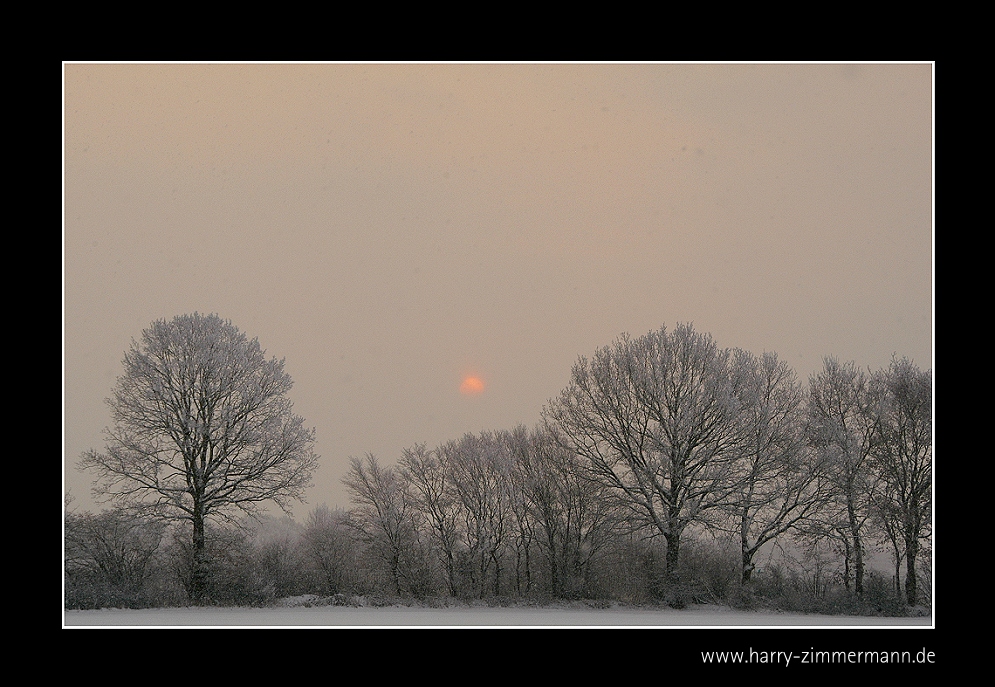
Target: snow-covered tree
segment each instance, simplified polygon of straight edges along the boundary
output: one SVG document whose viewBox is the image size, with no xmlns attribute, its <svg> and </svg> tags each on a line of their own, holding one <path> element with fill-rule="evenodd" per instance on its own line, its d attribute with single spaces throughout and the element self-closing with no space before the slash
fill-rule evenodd
<svg viewBox="0 0 995 687">
<path fill-rule="evenodd" d="M 499 433 L 486 431 L 478 434 L 466 434 L 460 439 L 447 442 L 437 448 L 444 462 L 459 504 L 460 532 L 470 588 L 483 599 L 488 593 L 501 594 L 505 552 L 514 537 L 513 503 L 515 486 L 513 480 L 514 460 L 507 442 L 503 441 Z"/>
<path fill-rule="evenodd" d="M 318 576 L 317 585 L 322 592 L 332 595 L 346 592 L 353 575 L 355 566 L 355 556 L 353 542 L 348 524 L 348 512 L 341 510 L 331 510 L 327 505 L 323 504 L 310 512 L 306 518 L 302 534 L 302 547 Z"/>
<path fill-rule="evenodd" d="M 348 523 L 374 562 L 373 572 L 385 574 L 390 593 L 399 595 L 410 594 L 418 597 L 436 593 L 436 585 L 432 577 L 431 544 L 424 517 L 418 509 L 410 486 L 399 469 L 392 466 L 383 466 L 374 455 L 368 453 L 365 459 L 351 458 L 349 472 L 342 482 L 348 489 L 354 506 L 349 512 Z"/>
<path fill-rule="evenodd" d="M 701 519 L 707 510 L 721 505 L 734 454 L 737 437 L 737 405 L 730 374 L 730 350 L 720 349 L 710 335 L 696 332 L 690 324 L 683 324 L 669 332 L 665 327 L 636 339 L 622 336 L 612 346 L 599 349 L 591 360 L 583 357 L 574 365 L 569 385 L 546 410 L 547 419 L 565 436 L 571 449 L 583 458 L 591 475 L 614 489 L 633 517 L 667 539 L 667 578 L 676 582 L 681 539 L 688 526 Z"/>
<path fill-rule="evenodd" d="M 251 340 L 230 322 L 217 316 L 194 314 L 154 322 L 130 348 L 123 361 L 124 369 L 108 401 L 114 425 L 106 430 L 107 444 L 103 453 L 92 449 L 82 456 L 79 466 L 96 474 L 95 491 L 97 496 L 167 518 L 186 520 L 191 524 L 192 565 L 190 591 L 193 602 L 202 602 L 206 577 L 205 524 L 208 519 L 232 520 L 237 513 L 254 514 L 263 502 L 274 502 L 288 512 L 292 501 L 301 499 L 319 459 L 313 450 L 314 430 L 305 428 L 303 418 L 294 414 L 287 394 L 293 385 L 282 360 L 267 359 L 257 339 Z"/>
<path fill-rule="evenodd" d="M 728 484 L 729 494 L 722 509 L 724 516 L 715 523 L 718 529 L 733 533 L 739 538 L 741 549 L 742 583 L 750 582 L 755 565 L 753 560 L 761 547 L 802 524 L 815 513 L 825 498 L 823 488 L 823 465 L 818 453 L 806 445 L 804 433 L 804 393 L 793 370 L 772 352 L 757 356 L 747 351 L 736 350 L 733 357 L 733 376 L 738 405 L 739 439 L 734 453 L 735 460 Z"/>
<path fill-rule="evenodd" d="M 550 426 L 525 433 L 524 428 L 514 431 L 518 481 L 522 500 L 535 535 L 534 539 L 545 566 L 551 593 L 558 597 L 574 596 L 587 592 L 592 565 L 596 558 L 609 544 L 618 524 L 619 512 L 616 500 L 608 487 L 598 481 L 587 478 L 579 456 L 566 446 Z"/>
<path fill-rule="evenodd" d="M 807 404 L 807 432 L 810 445 L 820 453 L 826 467 L 826 484 L 829 494 L 829 500 L 818 525 L 809 529 L 815 536 L 821 531 L 825 536 L 842 542 L 844 547 L 847 586 L 852 579 L 857 596 L 863 596 L 868 527 L 873 512 L 872 507 L 879 482 L 870 459 L 875 429 L 875 421 L 869 384 L 869 375 L 851 362 L 843 363 L 833 357 L 825 357 L 823 370 L 810 376 Z"/>
<path fill-rule="evenodd" d="M 400 476 L 407 482 L 412 505 L 420 512 L 422 520 L 429 530 L 434 552 L 445 578 L 446 589 L 451 596 L 458 596 L 457 556 L 459 537 L 459 500 L 445 462 L 445 453 L 429 448 L 423 443 L 403 450 L 399 465 Z"/>
<path fill-rule="evenodd" d="M 876 492 L 875 507 L 883 527 L 895 549 L 896 566 L 904 558 L 906 565 L 905 593 L 907 602 L 912 606 L 918 602 L 917 575 L 917 559 L 922 542 L 927 539 L 931 530 L 932 476 L 932 384 L 930 371 L 921 371 L 909 358 L 892 359 L 888 368 L 873 375 L 870 385 L 874 403 L 872 410 L 876 419 L 871 450 L 873 466 L 881 481 L 881 488 Z"/>
</svg>

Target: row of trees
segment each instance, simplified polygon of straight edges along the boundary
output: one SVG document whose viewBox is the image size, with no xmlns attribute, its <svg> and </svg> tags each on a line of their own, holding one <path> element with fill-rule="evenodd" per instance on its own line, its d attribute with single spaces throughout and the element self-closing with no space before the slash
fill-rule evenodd
<svg viewBox="0 0 995 687">
<path fill-rule="evenodd" d="M 807 392 L 788 365 L 771 352 L 758 356 L 740 349 L 720 349 L 711 337 L 683 324 L 670 333 L 664 328 L 635 340 L 626 337 L 575 364 L 569 386 L 547 411 L 547 419 L 567 436 L 569 446 L 583 458 L 587 473 L 614 489 L 642 523 L 668 540 L 668 570 L 676 569 L 683 533 L 692 525 L 734 532 L 741 538 L 743 580 L 748 582 L 758 549 L 786 532 L 837 539 L 842 545 L 857 595 L 863 592 L 866 529 L 873 520 L 888 534 L 897 560 L 906 560 L 909 570 L 914 570 L 920 542 L 929 535 L 932 472 L 932 378 L 907 359 L 894 359 L 888 368 L 870 375 L 852 364 L 827 357 L 822 371 L 810 377 Z M 915 574 L 907 576 L 908 602 L 917 602 Z"/>
<path fill-rule="evenodd" d="M 66 512 L 67 604 L 88 605 L 101 598 L 164 600 L 171 592 L 199 604 L 293 593 L 385 593 L 402 596 L 670 598 L 703 582 L 703 541 L 728 560 L 729 542 L 735 543 L 734 579 L 739 590 L 755 586 L 760 553 L 791 546 L 820 562 L 827 551 L 839 554 L 841 583 L 859 599 L 865 595 L 867 550 L 878 543 L 889 546 L 906 603 L 917 604 L 921 553 L 931 538 L 932 378 L 904 357 L 875 373 L 829 358 L 805 386 L 778 356 L 723 348 L 688 324 L 634 338 L 626 336 L 575 363 L 566 389 L 548 404 L 538 427 L 472 433 L 435 447 L 413 444 L 390 466 L 371 456 L 353 458 L 344 481 L 353 502 L 348 512 L 319 508 L 280 546 L 247 536 L 244 521 L 268 500 L 284 506 L 301 497 L 315 466 L 314 437 L 286 399 L 291 383 L 280 360 L 272 359 L 228 321 L 196 314 L 154 323 L 132 346 L 110 402 L 114 421 L 105 451 L 84 453 L 80 464 L 97 475 L 96 489 L 115 507 L 98 515 Z"/>
<path fill-rule="evenodd" d="M 431 450 L 421 444 L 404 451 L 396 467 L 383 467 L 373 455 L 353 460 L 345 481 L 353 500 L 350 523 L 370 549 L 379 553 L 394 594 L 431 594 L 440 589 L 451 596 L 527 596 L 536 591 L 558 597 L 578 596 L 589 592 L 591 563 L 620 530 L 621 512 L 605 486 L 581 476 L 576 456 L 547 432 L 519 427 L 513 430 L 470 434 Z"/>
<path fill-rule="evenodd" d="M 868 540 L 888 542 L 899 579 L 905 562 L 905 599 L 911 606 L 919 602 L 917 567 L 919 552 L 931 533 L 932 392 L 930 375 L 906 359 L 894 359 L 889 367 L 872 374 L 829 357 L 805 388 L 788 365 L 774 355 L 719 348 L 711 337 L 683 324 L 672 331 L 664 328 L 636 339 L 624 337 L 575 364 L 568 387 L 545 409 L 542 427 L 467 435 L 431 450 L 420 444 L 404 451 L 396 467 L 384 467 L 372 456 L 353 460 L 345 482 L 352 496 L 354 521 L 368 544 L 379 552 L 395 593 L 414 593 L 427 584 L 424 550 L 430 551 L 448 594 L 527 593 L 538 578 L 554 596 L 586 592 L 593 560 L 624 538 L 662 539 L 666 546 L 665 582 L 672 588 L 681 584 L 681 549 L 688 536 L 733 537 L 738 542 L 740 583 L 750 584 L 759 552 L 785 537 L 810 548 L 828 542 L 842 555 L 844 583 L 860 598 L 864 595 Z"/>
</svg>

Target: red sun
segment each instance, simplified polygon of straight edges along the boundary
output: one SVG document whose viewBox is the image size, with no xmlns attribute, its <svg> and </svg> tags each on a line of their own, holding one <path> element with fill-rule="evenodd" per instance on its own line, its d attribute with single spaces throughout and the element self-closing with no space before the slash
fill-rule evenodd
<svg viewBox="0 0 995 687">
<path fill-rule="evenodd" d="M 460 386 L 460 393 L 466 396 L 473 396 L 481 394 L 484 390 L 485 386 L 484 382 L 477 376 L 466 376 L 463 380 Z"/>
</svg>

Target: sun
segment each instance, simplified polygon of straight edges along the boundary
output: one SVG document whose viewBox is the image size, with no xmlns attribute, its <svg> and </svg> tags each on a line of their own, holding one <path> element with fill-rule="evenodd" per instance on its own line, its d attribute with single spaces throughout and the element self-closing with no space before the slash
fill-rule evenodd
<svg viewBox="0 0 995 687">
<path fill-rule="evenodd" d="M 463 378 L 459 388 L 461 394 L 465 396 L 475 396 L 484 392 L 485 385 L 482 379 L 478 376 L 468 375 Z"/>
</svg>

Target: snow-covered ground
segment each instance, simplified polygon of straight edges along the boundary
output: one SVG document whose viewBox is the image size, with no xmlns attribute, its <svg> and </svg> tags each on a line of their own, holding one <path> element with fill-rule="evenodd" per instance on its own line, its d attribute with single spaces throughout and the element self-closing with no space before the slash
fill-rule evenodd
<svg viewBox="0 0 995 687">
<path fill-rule="evenodd" d="M 740 611 L 718 606 L 699 606 L 682 610 L 635 608 L 499 608 L 495 607 L 431 608 L 397 606 L 373 608 L 322 606 L 317 607 L 243 608 L 176 608 L 143 610 L 111 609 L 64 612 L 64 627 L 94 626 L 143 627 L 398 627 L 522 627 L 535 626 L 558 627 L 826 627 L 932 627 L 932 617 L 894 618 L 806 615 L 802 614 Z"/>
</svg>

